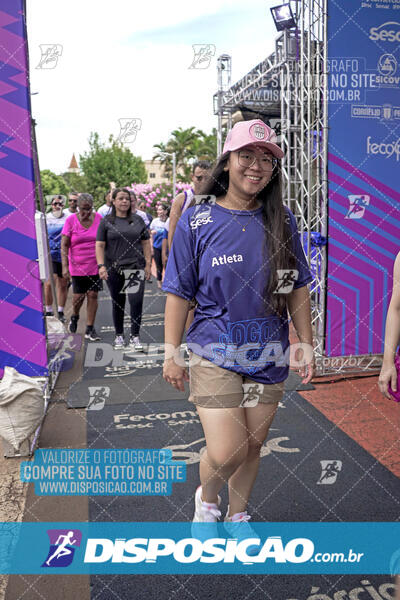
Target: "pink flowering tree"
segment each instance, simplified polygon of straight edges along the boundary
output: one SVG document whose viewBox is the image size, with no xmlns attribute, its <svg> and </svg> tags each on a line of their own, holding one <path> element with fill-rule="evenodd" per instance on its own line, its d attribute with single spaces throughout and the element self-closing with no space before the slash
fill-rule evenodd
<svg viewBox="0 0 400 600">
<path fill-rule="evenodd" d="M 132 183 L 131 188 L 135 194 L 139 203 L 144 201 L 146 206 L 146 211 L 156 216 L 156 209 L 158 202 L 172 204 L 173 198 L 172 187 L 172 183 L 152 184 L 147 183 L 145 184 L 137 183 Z M 190 184 L 179 182 L 176 185 L 177 194 L 190 188 Z"/>
</svg>

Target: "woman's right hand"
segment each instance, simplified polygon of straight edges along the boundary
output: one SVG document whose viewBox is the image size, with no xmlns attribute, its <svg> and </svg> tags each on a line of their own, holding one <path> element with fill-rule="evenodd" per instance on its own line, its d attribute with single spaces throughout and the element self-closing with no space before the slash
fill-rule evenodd
<svg viewBox="0 0 400 600">
<path fill-rule="evenodd" d="M 184 392 L 184 381 L 189 381 L 189 377 L 188 370 L 185 368 L 177 365 L 172 357 L 164 361 L 163 370 L 163 378 L 175 388 L 180 391 Z"/>
<path fill-rule="evenodd" d="M 64 267 L 62 270 L 62 277 L 68 281 L 70 281 L 71 277 L 68 267 Z"/>
<path fill-rule="evenodd" d="M 393 391 L 397 391 L 397 371 L 394 362 L 387 364 L 384 362 L 382 366 L 378 381 L 378 385 L 381 392 L 385 397 L 391 400 L 393 399 L 388 390 L 389 382 Z"/>
<path fill-rule="evenodd" d="M 108 275 L 107 268 L 103 266 L 99 269 L 99 275 L 100 279 L 105 280 L 109 279 L 108 278 Z"/>
</svg>

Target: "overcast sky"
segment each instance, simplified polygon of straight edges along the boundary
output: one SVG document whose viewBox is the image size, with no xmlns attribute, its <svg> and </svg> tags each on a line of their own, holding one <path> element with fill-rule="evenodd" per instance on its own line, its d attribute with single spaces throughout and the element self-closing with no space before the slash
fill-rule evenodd
<svg viewBox="0 0 400 600">
<path fill-rule="evenodd" d="M 27 15 L 31 86 L 32 98 L 32 113 L 36 120 L 40 167 L 59 173 L 65 171 L 74 151 L 77 158 L 89 147 L 87 141 L 91 131 L 97 131 L 104 140 L 112 133 L 117 137 L 120 132 L 119 119 L 140 119 L 142 123 L 135 140 L 127 145 L 133 153 L 147 160 L 153 156 L 153 143 L 166 142 L 173 128 L 194 126 L 209 132 L 218 123 L 213 111 L 212 97 L 217 87 L 216 58 L 224 53 L 232 55 L 232 82 L 236 81 L 273 51 L 276 33 L 268 7 L 278 4 L 277 0 L 203 0 L 196 2 L 185 0 L 154 0 L 135 2 L 128 0 L 27 0 Z M 212 44 L 217 48 L 208 69 L 190 68 L 194 59 L 193 44 Z M 58 44 L 62 52 L 53 68 L 37 68 L 41 63 L 42 53 L 39 45 Z"/>
</svg>

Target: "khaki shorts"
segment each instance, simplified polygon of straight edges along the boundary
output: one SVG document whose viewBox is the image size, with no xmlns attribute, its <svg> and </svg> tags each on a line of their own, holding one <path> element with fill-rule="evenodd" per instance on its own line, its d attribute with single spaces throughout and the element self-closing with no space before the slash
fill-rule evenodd
<svg viewBox="0 0 400 600">
<path fill-rule="evenodd" d="M 195 358 L 195 364 L 189 368 L 190 380 L 190 395 L 188 400 L 196 405 L 208 408 L 232 408 L 241 406 L 247 408 L 255 406 L 259 403 L 270 404 L 278 403 L 283 398 L 284 382 L 272 384 L 262 384 L 240 374 L 218 366 L 213 363 L 190 352 L 190 359 Z"/>
</svg>

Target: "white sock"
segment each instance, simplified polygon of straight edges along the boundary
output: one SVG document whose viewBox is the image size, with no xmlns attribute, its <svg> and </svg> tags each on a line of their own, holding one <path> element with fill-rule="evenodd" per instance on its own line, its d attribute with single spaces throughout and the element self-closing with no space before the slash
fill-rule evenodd
<svg viewBox="0 0 400 600">
<path fill-rule="evenodd" d="M 58 306 L 58 312 L 64 312 L 64 307 L 62 306 Z"/>
<path fill-rule="evenodd" d="M 51 312 L 52 314 L 53 310 L 52 305 L 46 305 L 46 312 Z"/>
</svg>

